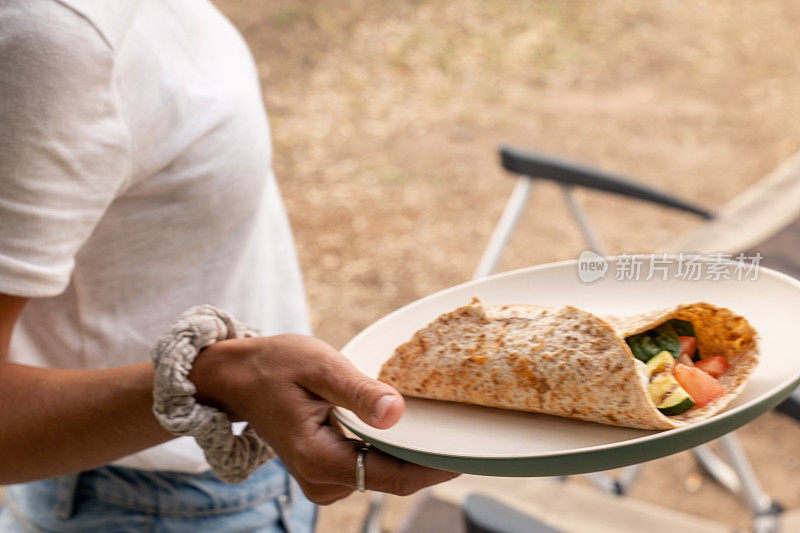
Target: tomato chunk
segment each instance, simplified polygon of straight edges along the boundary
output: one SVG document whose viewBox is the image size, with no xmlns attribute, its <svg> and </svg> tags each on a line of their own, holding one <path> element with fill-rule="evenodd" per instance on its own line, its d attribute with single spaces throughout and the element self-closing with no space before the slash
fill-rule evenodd
<svg viewBox="0 0 800 533">
<path fill-rule="evenodd" d="M 685 353 L 682 353 L 677 361 L 685 365 L 690 366 L 694 366 L 694 363 L 689 355 Z"/>
<path fill-rule="evenodd" d="M 696 338 L 692 336 L 680 336 L 679 339 L 681 346 L 681 355 L 686 354 L 689 358 L 691 360 L 695 353 L 696 342 Z"/>
<path fill-rule="evenodd" d="M 674 376 L 680 385 L 692 398 L 698 407 L 703 406 L 707 404 L 725 392 L 725 388 L 715 379 L 710 375 L 695 366 L 691 367 L 678 363 L 674 370 Z"/>
<path fill-rule="evenodd" d="M 727 360 L 721 356 L 713 356 L 701 360 L 695 363 L 696 366 L 713 377 L 717 378 L 726 372 L 730 366 Z"/>
</svg>

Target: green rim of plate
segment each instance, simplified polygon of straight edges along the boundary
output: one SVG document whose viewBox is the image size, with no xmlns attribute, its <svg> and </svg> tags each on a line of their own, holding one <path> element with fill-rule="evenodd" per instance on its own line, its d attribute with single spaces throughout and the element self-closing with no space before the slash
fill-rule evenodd
<svg viewBox="0 0 800 533">
<path fill-rule="evenodd" d="M 334 410 L 336 417 L 355 434 L 386 453 L 414 463 L 438 469 L 469 474 L 510 477 L 530 477 L 572 475 L 613 469 L 652 460 L 683 451 L 713 440 L 746 424 L 772 409 L 788 397 L 800 383 L 798 378 L 775 393 L 749 407 L 730 414 L 719 414 L 706 421 L 698 423 L 697 426 L 664 431 L 655 438 L 647 438 L 639 443 L 636 438 L 628 444 L 624 442 L 600 449 L 530 457 L 496 458 L 452 456 L 418 451 L 390 444 L 364 434 L 349 424 L 347 420 Z"/>
</svg>

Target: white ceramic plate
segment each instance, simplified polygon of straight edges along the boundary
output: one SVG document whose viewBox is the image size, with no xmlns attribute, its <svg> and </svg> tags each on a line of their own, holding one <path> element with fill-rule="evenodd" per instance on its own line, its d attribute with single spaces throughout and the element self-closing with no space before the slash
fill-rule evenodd
<svg viewBox="0 0 800 533">
<path fill-rule="evenodd" d="M 659 432 L 609 426 L 559 417 L 406 397 L 406 413 L 394 427 L 383 431 L 370 427 L 348 410 L 337 408 L 334 413 L 349 429 L 384 451 L 414 462 L 447 470 L 478 474 L 512 476 L 563 475 L 605 470 L 662 457 L 714 439 L 745 424 L 783 401 L 800 382 L 800 349 L 797 332 L 800 325 L 800 281 L 762 266 L 757 280 L 683 280 L 676 276 L 674 263 L 663 281 L 658 273 L 652 280 L 616 281 L 616 259 L 610 258 L 606 278 L 590 283 L 579 281 L 576 260 L 532 267 L 458 285 L 409 304 L 372 324 L 349 342 L 341 351 L 364 373 L 376 378 L 382 363 L 390 357 L 396 347 L 441 314 L 468 303 L 477 294 L 487 306 L 500 304 L 573 305 L 598 314 L 631 314 L 684 303 L 704 301 L 728 308 L 746 317 L 761 336 L 761 360 L 743 393 L 723 412 L 707 420 L 677 429 Z"/>
</svg>

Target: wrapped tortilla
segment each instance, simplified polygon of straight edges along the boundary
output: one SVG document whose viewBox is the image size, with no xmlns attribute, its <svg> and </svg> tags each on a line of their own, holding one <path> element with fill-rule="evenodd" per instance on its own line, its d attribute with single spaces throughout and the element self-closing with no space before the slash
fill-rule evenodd
<svg viewBox="0 0 800 533">
<path fill-rule="evenodd" d="M 626 317 L 598 316 L 572 306 L 548 307 L 525 305 L 503 305 L 487 308 L 475 298 L 472 303 L 440 316 L 399 347 L 382 368 L 379 377 L 405 395 L 561 416 L 613 425 L 647 429 L 669 429 L 707 418 L 720 411 L 741 392 L 758 361 L 757 334 L 745 319 L 728 310 L 705 303 L 695 303 Z M 696 406 L 677 416 L 666 416 L 655 404 L 648 389 L 651 379 L 647 365 L 636 359 L 625 339 L 660 326 L 672 319 L 690 322 L 694 328 L 698 354 L 721 356 L 727 361 L 727 370 L 717 379 L 725 391 L 701 407 Z"/>
</svg>

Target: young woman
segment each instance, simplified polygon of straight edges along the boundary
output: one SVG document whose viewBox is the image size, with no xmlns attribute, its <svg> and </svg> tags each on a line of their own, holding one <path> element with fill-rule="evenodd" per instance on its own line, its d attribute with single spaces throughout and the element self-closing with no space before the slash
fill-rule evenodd
<svg viewBox="0 0 800 533">
<path fill-rule="evenodd" d="M 207 0 L 5 0 L 0 3 L 0 484 L 9 484 L 0 513 L 0 531 L 307 531 L 313 528 L 315 505 L 335 502 L 354 491 L 359 447 L 327 423 L 330 404 L 346 406 L 375 427 L 391 427 L 403 413 L 403 399 L 393 388 L 362 375 L 329 345 L 310 337 L 301 279 L 289 228 L 271 169 L 270 139 L 256 71 L 243 39 Z M 184 310 L 199 304 L 211 304 L 263 332 L 263 336 L 219 341 L 199 353 L 188 377 L 196 387 L 195 401 L 225 411 L 232 419 L 249 422 L 278 455 L 240 485 L 224 484 L 213 474 L 194 438 L 175 438 L 153 416 L 153 344 Z M 367 489 L 406 494 L 454 475 L 405 463 L 374 450 L 361 456 Z"/>
</svg>

